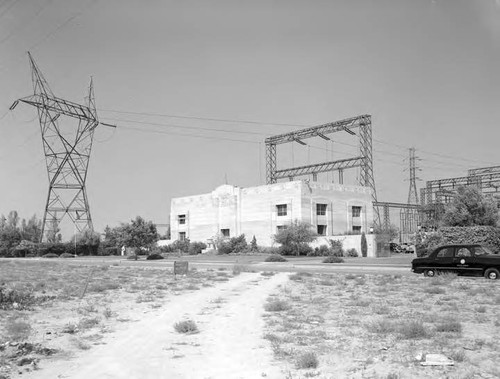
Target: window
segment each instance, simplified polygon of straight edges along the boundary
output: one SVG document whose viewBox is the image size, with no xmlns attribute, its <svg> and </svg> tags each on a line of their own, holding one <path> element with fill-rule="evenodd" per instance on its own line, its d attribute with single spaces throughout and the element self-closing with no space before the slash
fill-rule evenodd
<svg viewBox="0 0 500 379">
<path fill-rule="evenodd" d="M 280 216 L 286 216 L 287 214 L 287 205 L 285 204 L 278 204 L 277 206 L 276 204 L 277 215 Z"/>
<path fill-rule="evenodd" d="M 186 239 L 186 232 L 179 232 L 179 241 L 185 241 Z"/>
<path fill-rule="evenodd" d="M 186 215 L 184 214 L 180 215 L 178 215 L 178 223 L 181 224 L 185 224 L 186 222 Z"/>
<path fill-rule="evenodd" d="M 221 233 L 223 237 L 230 237 L 230 229 L 221 229 Z"/>
<path fill-rule="evenodd" d="M 322 235 L 322 236 L 326 235 L 327 225 L 317 225 L 317 233 L 318 235 Z"/>
<path fill-rule="evenodd" d="M 361 207 L 359 206 L 352 206 L 352 217 L 360 217 L 361 215 Z"/>
<path fill-rule="evenodd" d="M 279 225 L 278 224 L 277 229 L 278 232 L 287 228 L 287 226 L 285 225 Z"/>
<path fill-rule="evenodd" d="M 326 212 L 327 204 L 316 204 L 316 213 L 317 215 L 322 216 L 326 215 Z"/>
<path fill-rule="evenodd" d="M 449 258 L 453 257 L 453 248 L 449 247 L 448 248 L 444 248 L 439 251 L 436 257 L 438 259 Z"/>
<path fill-rule="evenodd" d="M 353 226 L 352 229 L 352 231 L 356 233 L 356 234 L 360 234 L 361 232 L 361 226 Z"/>
<path fill-rule="evenodd" d="M 456 256 L 459 257 L 470 257 L 472 256 L 471 252 L 468 248 L 462 247 L 464 248 L 459 248 L 456 253 Z"/>
</svg>

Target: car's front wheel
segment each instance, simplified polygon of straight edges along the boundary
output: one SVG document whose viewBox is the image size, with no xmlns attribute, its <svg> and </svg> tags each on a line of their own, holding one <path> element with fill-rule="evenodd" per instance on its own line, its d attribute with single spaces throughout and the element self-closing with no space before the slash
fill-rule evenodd
<svg viewBox="0 0 500 379">
<path fill-rule="evenodd" d="M 429 277 L 434 277 L 436 275 L 436 271 L 433 269 L 426 269 L 424 272 L 424 276 Z"/>
<path fill-rule="evenodd" d="M 500 275 L 500 273 L 497 269 L 493 268 L 490 268 L 486 270 L 484 276 L 488 279 L 495 280 L 499 279 Z"/>
</svg>

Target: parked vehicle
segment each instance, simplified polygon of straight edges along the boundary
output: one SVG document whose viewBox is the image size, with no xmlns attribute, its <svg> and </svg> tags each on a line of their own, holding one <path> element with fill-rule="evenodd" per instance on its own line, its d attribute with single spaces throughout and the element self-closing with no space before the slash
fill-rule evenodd
<svg viewBox="0 0 500 379">
<path fill-rule="evenodd" d="M 391 242 L 389 245 L 391 253 L 392 252 L 397 253 L 401 253 L 402 251 L 402 250 L 399 244 L 394 242 Z"/>
<path fill-rule="evenodd" d="M 414 253 L 414 246 L 406 243 L 402 243 L 401 246 L 401 251 L 404 253 Z"/>
<path fill-rule="evenodd" d="M 438 247 L 430 254 L 426 257 L 417 258 L 412 260 L 412 271 L 415 273 L 422 273 L 426 276 L 431 277 L 435 276 L 438 272 L 454 272 L 460 275 L 481 275 L 486 278 L 494 280 L 500 278 L 500 255 L 491 251 L 487 247 L 477 244 L 459 244 L 455 245 L 446 245 Z"/>
</svg>

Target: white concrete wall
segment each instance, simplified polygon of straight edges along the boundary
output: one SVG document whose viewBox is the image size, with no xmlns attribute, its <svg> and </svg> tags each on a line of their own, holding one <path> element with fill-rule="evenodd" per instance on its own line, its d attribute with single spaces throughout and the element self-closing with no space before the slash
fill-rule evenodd
<svg viewBox="0 0 500 379">
<path fill-rule="evenodd" d="M 206 241 L 216 236 L 223 229 L 230 229 L 230 238 L 245 233 L 248 242 L 255 236 L 260 246 L 271 246 L 278 226 L 290 224 L 294 219 L 310 223 L 316 228 L 318 224 L 327 225 L 327 236 L 338 235 L 352 230 L 353 225 L 358 225 L 367 233 L 374 217 L 370 190 L 365 187 L 298 181 L 293 181 L 247 188 L 241 188 L 224 184 L 208 194 L 171 199 L 171 235 L 174 240 L 178 238 L 179 232 L 184 232 L 191 241 Z M 318 203 L 327 205 L 326 216 L 316 216 L 316 207 Z M 287 216 L 278 216 L 276 205 L 287 204 Z M 361 206 L 361 217 L 352 218 L 352 206 Z M 183 226 L 177 222 L 180 214 L 186 214 L 186 222 Z"/>
</svg>

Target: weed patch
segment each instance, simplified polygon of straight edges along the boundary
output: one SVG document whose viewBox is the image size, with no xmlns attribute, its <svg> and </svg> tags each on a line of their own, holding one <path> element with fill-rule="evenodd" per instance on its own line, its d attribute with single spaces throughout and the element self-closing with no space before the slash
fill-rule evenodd
<svg viewBox="0 0 500 379">
<path fill-rule="evenodd" d="M 199 333 L 199 330 L 195 322 L 191 320 L 184 320 L 186 321 L 181 321 L 174 324 L 174 327 L 175 331 L 181 334 L 192 334 Z"/>
</svg>

